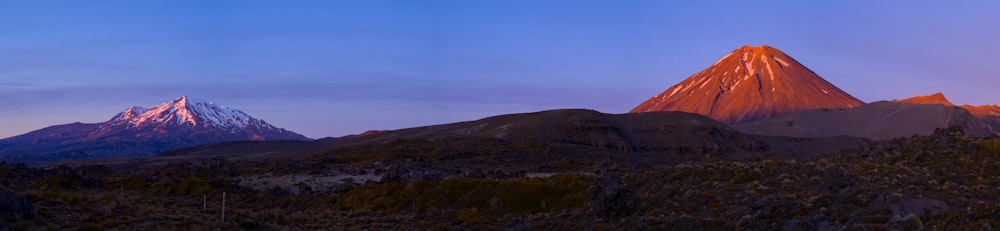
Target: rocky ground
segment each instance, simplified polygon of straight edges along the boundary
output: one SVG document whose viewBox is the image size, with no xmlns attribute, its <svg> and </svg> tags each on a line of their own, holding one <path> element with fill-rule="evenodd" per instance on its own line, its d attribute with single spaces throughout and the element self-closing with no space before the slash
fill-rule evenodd
<svg viewBox="0 0 1000 231">
<path fill-rule="evenodd" d="M 940 130 L 933 135 L 900 139 L 877 143 L 870 148 L 810 159 L 768 159 L 748 161 L 726 161 L 712 160 L 674 163 L 612 153 L 553 151 L 551 155 L 530 154 L 508 144 L 483 142 L 461 147 L 435 148 L 433 143 L 409 142 L 346 149 L 298 161 L 267 161 L 214 159 L 182 161 L 121 171 L 99 166 L 31 168 L 18 164 L 0 163 L 0 230 L 56 229 L 106 230 L 196 229 L 297 230 L 333 229 L 478 230 L 836 230 L 990 230 L 1000 226 L 1000 141 L 967 137 L 960 130 Z M 222 220 L 222 193 L 226 194 L 226 218 Z"/>
</svg>

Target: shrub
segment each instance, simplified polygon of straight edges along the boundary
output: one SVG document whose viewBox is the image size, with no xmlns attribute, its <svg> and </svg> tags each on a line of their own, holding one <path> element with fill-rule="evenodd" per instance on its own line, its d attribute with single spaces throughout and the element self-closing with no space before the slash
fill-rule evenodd
<svg viewBox="0 0 1000 231">
<path fill-rule="evenodd" d="M 473 222 L 482 222 L 487 220 L 485 216 L 479 212 L 479 210 L 475 208 L 462 208 L 464 209 L 459 209 L 456 213 L 456 219 L 460 221 Z"/>
<path fill-rule="evenodd" d="M 507 206 L 507 210 L 511 212 L 525 213 L 538 212 L 548 207 L 545 201 L 545 196 L 552 193 L 550 189 L 546 187 L 545 183 L 536 178 L 517 181 L 507 181 L 503 183 L 496 196 Z"/>
<path fill-rule="evenodd" d="M 390 182 L 390 183 L 371 185 L 363 185 L 355 188 L 344 194 L 343 199 L 336 201 L 341 208 L 368 212 L 381 211 L 385 212 L 399 209 L 399 199 L 404 189 L 403 185 L 397 182 Z"/>
<path fill-rule="evenodd" d="M 71 205 L 75 205 L 85 201 L 88 199 L 87 197 L 76 193 L 65 191 L 61 192 L 56 192 L 55 195 L 49 196 L 47 197 L 52 198 L 53 198 L 64 203 Z"/>
<path fill-rule="evenodd" d="M 986 139 L 978 142 L 979 146 L 979 154 L 989 157 L 1000 157 L 1000 141 L 993 139 Z"/>
<path fill-rule="evenodd" d="M 41 181 L 40 184 L 40 188 L 48 190 L 63 189 L 75 189 L 82 188 L 86 185 L 84 181 L 80 176 L 74 175 L 57 174 L 53 176 Z"/>
<path fill-rule="evenodd" d="M 178 185 L 174 192 L 177 195 L 181 195 L 185 196 L 189 195 L 216 194 L 216 189 L 204 179 L 201 177 L 189 176 Z"/>
<path fill-rule="evenodd" d="M 526 214 L 582 207 L 591 194 L 590 185 L 584 181 L 581 175 L 555 175 L 549 178 L 540 178 L 500 181 L 480 179 L 458 178 L 446 179 L 439 183 L 419 181 L 406 185 L 395 182 L 372 185 L 363 185 L 349 191 L 337 199 L 327 198 L 322 201 L 333 202 L 343 209 L 372 212 L 389 212 L 401 209 L 410 209 L 416 211 L 443 209 L 466 210 L 461 214 L 467 218 L 473 218 L 471 209 L 475 209 L 475 214 L 485 214 L 503 215 L 509 213 L 521 213 Z"/>
<path fill-rule="evenodd" d="M 442 181 L 439 187 L 440 194 L 435 195 L 433 194 L 427 196 L 436 197 L 435 201 L 438 201 L 437 207 L 448 208 L 466 208 L 473 207 L 484 208 L 488 203 L 489 198 L 493 197 L 496 193 L 497 187 L 501 185 L 496 181 L 481 179 L 457 178 L 453 178 Z"/>
<path fill-rule="evenodd" d="M 138 177 L 132 176 L 128 176 L 130 177 L 125 177 L 111 182 L 111 185 L 115 186 L 119 186 L 123 189 L 134 190 L 143 190 L 149 188 L 150 184 L 145 180 Z"/>
<path fill-rule="evenodd" d="M 564 174 L 560 174 L 547 178 L 537 178 L 518 180 L 504 181 L 495 196 L 508 207 L 505 212 L 531 213 L 562 210 L 569 208 L 582 207 L 591 194 L 590 185 L 583 181 L 581 176 L 576 174 L 568 175 Z"/>
</svg>

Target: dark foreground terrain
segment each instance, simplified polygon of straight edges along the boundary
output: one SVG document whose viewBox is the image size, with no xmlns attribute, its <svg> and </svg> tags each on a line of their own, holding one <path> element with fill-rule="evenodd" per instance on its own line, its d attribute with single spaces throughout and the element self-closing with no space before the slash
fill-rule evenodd
<svg viewBox="0 0 1000 231">
<path fill-rule="evenodd" d="M 1000 225 L 1000 140 L 968 137 L 959 129 L 941 129 L 933 135 L 897 139 L 873 144 L 868 148 L 806 159 L 715 160 L 707 159 L 676 163 L 657 160 L 655 155 L 590 152 L 573 153 L 534 143 L 511 143 L 489 138 L 459 138 L 434 140 L 399 140 L 377 145 L 350 146 L 300 160 L 273 160 L 210 158 L 177 159 L 160 164 L 139 166 L 129 169 L 114 169 L 98 165 L 85 165 L 30 168 L 20 164 L 0 163 L 0 230 L 48 229 L 52 230 L 271 229 L 540 230 L 813 230 L 826 228 L 853 230 L 990 230 Z M 222 193 L 226 193 L 225 221 L 222 220 Z"/>
</svg>

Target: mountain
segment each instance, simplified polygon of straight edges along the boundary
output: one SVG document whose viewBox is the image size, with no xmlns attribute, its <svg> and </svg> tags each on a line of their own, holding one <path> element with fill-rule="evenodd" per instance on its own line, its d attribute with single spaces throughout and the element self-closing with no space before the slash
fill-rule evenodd
<svg viewBox="0 0 1000 231">
<path fill-rule="evenodd" d="M 982 137 L 989 136 L 992 132 L 991 128 L 966 110 L 940 103 L 928 104 L 915 104 L 898 102 L 880 101 L 853 108 L 837 109 L 816 109 L 793 112 L 767 119 L 734 125 L 735 129 L 746 133 L 764 135 L 800 137 L 817 137 L 844 136 L 861 137 L 876 140 L 885 140 L 901 137 L 909 137 L 915 135 L 929 135 L 934 133 L 937 128 L 960 127 L 969 135 Z M 931 98 L 922 98 L 929 102 L 941 102 Z"/>
<path fill-rule="evenodd" d="M 269 124 L 262 120 L 252 117 L 241 111 L 201 100 L 182 96 L 152 108 L 130 107 L 117 114 L 107 121 L 93 124 L 76 123 L 52 126 L 20 135 L 0 140 L 0 160 L 33 164 L 69 159 L 148 156 L 171 149 L 227 141 L 252 140 L 310 140 L 301 135 Z"/>
<path fill-rule="evenodd" d="M 957 107 L 963 108 L 979 119 L 991 129 L 992 133 L 996 134 L 1000 134 L 1000 106 L 994 105 L 972 105 L 964 104 Z M 934 94 L 926 96 L 918 96 L 901 100 L 893 100 L 893 102 L 898 102 L 912 104 L 940 104 L 950 106 L 957 106 L 951 103 L 942 93 L 938 92 Z"/>
<path fill-rule="evenodd" d="M 704 115 L 725 123 L 731 124 L 767 118 L 794 111 L 823 108 L 848 108 L 860 106 L 864 103 L 833 85 L 791 57 L 776 48 L 765 46 L 744 46 L 733 51 L 702 71 L 695 74 L 635 107 L 630 113 L 661 111 L 682 111 Z"/>
</svg>

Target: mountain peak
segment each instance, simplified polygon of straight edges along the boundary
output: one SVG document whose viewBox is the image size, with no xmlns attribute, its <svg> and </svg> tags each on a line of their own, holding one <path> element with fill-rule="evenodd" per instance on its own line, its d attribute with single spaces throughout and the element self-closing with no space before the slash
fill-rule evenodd
<svg viewBox="0 0 1000 231">
<path fill-rule="evenodd" d="M 737 50 L 748 51 L 756 51 L 761 52 L 766 50 L 769 48 L 774 49 L 771 47 L 766 45 L 756 46 L 747 45 L 743 45 Z"/>
<path fill-rule="evenodd" d="M 781 51 L 773 47 L 767 45 L 753 46 L 747 45 L 743 45 L 739 49 L 732 51 L 735 52 L 740 51 L 740 52 L 761 53 L 768 53 L 779 52 Z"/>
<path fill-rule="evenodd" d="M 155 107 L 147 109 L 135 106 L 126 109 L 114 117 L 111 121 L 116 122 L 123 122 L 129 127 L 135 127 L 152 126 L 156 127 L 177 125 L 179 126 L 214 127 L 235 129 L 244 128 L 254 124 L 267 127 L 272 127 L 261 121 L 251 117 L 244 112 L 224 106 L 218 105 L 214 103 L 184 95 L 173 100 L 159 104 Z"/>
<path fill-rule="evenodd" d="M 948 100 L 941 92 L 938 92 L 933 94 L 924 96 L 918 96 L 905 99 L 901 100 L 893 100 L 893 102 L 896 102 L 912 104 L 941 104 L 947 106 L 956 106 Z"/>
<path fill-rule="evenodd" d="M 113 117 L 111 121 L 114 122 L 129 120 L 138 116 L 147 111 L 148 109 L 142 107 L 136 106 L 132 106 L 127 108 Z"/>
<path fill-rule="evenodd" d="M 758 46 L 748 46 L 744 45 L 726 55 L 704 70 L 691 76 L 639 105 L 630 111 L 630 113 L 660 111 L 682 111 L 705 115 L 722 122 L 731 124 L 770 117 L 789 112 L 807 109 L 856 107 L 864 103 L 836 87 L 780 50 L 766 45 Z"/>
<path fill-rule="evenodd" d="M 190 104 L 191 105 L 196 106 L 200 104 L 209 105 L 214 105 L 215 103 L 200 99 L 187 96 L 188 95 L 183 95 L 171 101 L 172 102 L 180 107 L 188 108 Z"/>
</svg>

